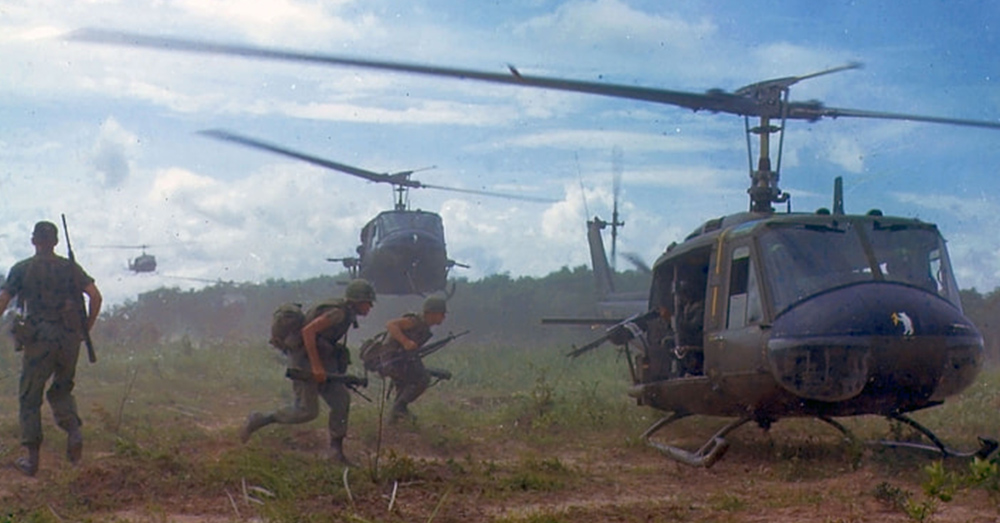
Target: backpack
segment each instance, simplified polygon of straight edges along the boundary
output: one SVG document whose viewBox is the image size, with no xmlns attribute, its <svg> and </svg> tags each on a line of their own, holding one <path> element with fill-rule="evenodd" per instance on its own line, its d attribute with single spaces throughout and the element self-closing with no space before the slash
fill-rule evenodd
<svg viewBox="0 0 1000 523">
<path fill-rule="evenodd" d="M 302 340 L 301 331 L 305 324 L 305 315 L 302 310 L 302 305 L 297 303 L 285 303 L 278 307 L 273 314 L 271 328 L 271 336 L 269 343 L 277 349 L 285 353 L 302 348 Z"/>
<path fill-rule="evenodd" d="M 385 340 L 388 333 L 384 331 L 362 343 L 359 354 L 364 366 L 365 370 L 369 372 L 382 372 L 383 361 L 393 350 L 385 344 Z"/>
</svg>

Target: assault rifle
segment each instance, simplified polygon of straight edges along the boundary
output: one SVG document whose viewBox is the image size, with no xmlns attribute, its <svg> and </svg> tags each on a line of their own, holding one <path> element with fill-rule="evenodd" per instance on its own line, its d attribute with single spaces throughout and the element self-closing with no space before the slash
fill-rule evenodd
<svg viewBox="0 0 1000 523">
<path fill-rule="evenodd" d="M 412 359 L 421 359 L 441 349 L 452 341 L 462 336 L 469 334 L 470 330 L 466 330 L 457 334 L 450 333 L 445 337 L 437 341 L 425 345 L 413 351 L 401 351 L 394 358 L 381 362 L 377 369 L 381 372 L 384 369 L 400 361 Z M 448 373 L 448 378 L 443 379 L 450 379 L 450 373 Z"/>
<path fill-rule="evenodd" d="M 457 334 L 450 333 L 445 338 L 429 344 L 426 344 L 416 350 L 416 356 L 422 359 L 423 358 L 439 350 L 452 341 L 462 336 L 469 334 L 471 330 L 466 330 Z"/>
<path fill-rule="evenodd" d="M 598 347 L 609 340 L 616 344 L 622 345 L 626 343 L 635 336 L 635 332 L 634 328 L 639 328 L 644 329 L 648 321 L 658 316 L 658 310 L 651 310 L 647 312 L 635 314 L 607 328 L 604 335 L 578 348 L 574 346 L 572 350 L 567 354 L 568 357 L 575 358 Z"/>
<path fill-rule="evenodd" d="M 89 326 L 88 315 L 83 297 L 83 289 L 79 280 L 75 256 L 71 246 L 70 237 L 65 214 L 61 214 L 61 218 L 65 237 L 68 254 L 68 258 L 71 263 L 75 288 L 74 296 L 78 303 L 78 307 L 81 323 L 82 334 L 87 349 L 88 359 L 91 363 L 95 363 L 97 360 L 93 343 L 89 331 Z"/>
<path fill-rule="evenodd" d="M 360 377 L 348 374 L 334 373 L 326 373 L 325 382 L 342 383 L 346 386 L 353 389 L 357 387 L 368 387 L 368 381 L 366 377 Z M 295 368 L 286 368 L 286 377 L 298 381 L 312 381 L 313 376 L 311 371 Z"/>
</svg>

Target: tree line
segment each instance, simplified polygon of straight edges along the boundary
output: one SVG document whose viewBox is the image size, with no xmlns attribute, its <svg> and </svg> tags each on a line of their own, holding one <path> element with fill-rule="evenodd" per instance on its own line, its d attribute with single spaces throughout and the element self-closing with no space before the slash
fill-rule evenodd
<svg viewBox="0 0 1000 523">
<path fill-rule="evenodd" d="M 198 290 L 162 288 L 141 294 L 135 299 L 111 307 L 103 313 L 94 335 L 98 340 L 126 345 L 148 345 L 184 339 L 197 343 L 262 342 L 267 340 L 272 312 L 282 303 L 293 302 L 306 305 L 342 295 L 347 275 L 341 274 L 298 281 L 269 280 L 259 284 L 241 283 L 220 283 Z M 474 334 L 467 339 L 483 343 L 548 345 L 578 342 L 598 334 L 584 328 L 542 326 L 541 318 L 594 318 L 597 296 L 592 272 L 585 266 L 565 268 L 542 277 L 513 277 L 507 274 L 492 275 L 475 281 L 460 279 L 454 281 L 453 295 L 448 300 L 449 313 L 446 323 L 437 329 L 439 333 L 469 329 Z M 979 328 L 985 339 L 988 358 L 995 363 L 1000 362 L 1000 292 L 1000 288 L 985 294 L 971 288 L 960 293 L 965 312 Z M 351 335 L 365 337 L 381 330 L 387 320 L 407 311 L 419 311 L 421 297 L 398 297 L 380 296 L 370 318 L 362 319 L 360 333 Z M 626 271 L 615 275 L 619 291 L 648 290 L 648 275 L 638 271 Z"/>
</svg>

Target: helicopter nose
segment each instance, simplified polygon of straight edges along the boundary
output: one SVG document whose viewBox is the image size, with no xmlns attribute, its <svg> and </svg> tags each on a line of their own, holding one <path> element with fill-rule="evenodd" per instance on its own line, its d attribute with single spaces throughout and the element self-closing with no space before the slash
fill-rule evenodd
<svg viewBox="0 0 1000 523">
<path fill-rule="evenodd" d="M 956 306 L 933 293 L 917 288 L 887 282 L 867 282 L 833 290 L 805 300 L 776 318 L 768 344 L 768 360 L 772 373 L 783 387 L 801 398 L 827 402 L 840 402 L 852 399 L 869 404 L 918 408 L 959 392 L 973 381 L 982 363 L 984 349 L 981 335 Z"/>
</svg>

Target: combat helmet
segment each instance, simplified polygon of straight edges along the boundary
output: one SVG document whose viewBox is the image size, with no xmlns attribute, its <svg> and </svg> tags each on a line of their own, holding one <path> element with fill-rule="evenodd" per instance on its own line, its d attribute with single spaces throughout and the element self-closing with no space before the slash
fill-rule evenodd
<svg viewBox="0 0 1000 523">
<path fill-rule="evenodd" d="M 344 296 L 348 301 L 359 302 L 375 302 L 376 300 L 375 288 L 366 279 L 354 279 L 347 285 Z"/>
<path fill-rule="evenodd" d="M 423 304 L 423 313 L 438 313 L 445 314 L 447 311 L 446 301 L 443 297 L 431 296 L 426 299 Z"/>
</svg>

